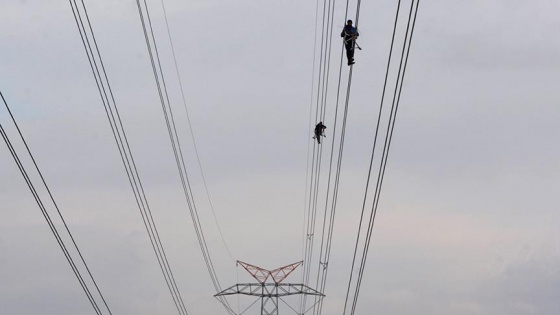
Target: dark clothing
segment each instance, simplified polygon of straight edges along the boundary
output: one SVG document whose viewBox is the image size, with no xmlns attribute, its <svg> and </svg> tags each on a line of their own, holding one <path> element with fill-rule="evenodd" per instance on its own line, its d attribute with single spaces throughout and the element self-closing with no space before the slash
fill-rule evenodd
<svg viewBox="0 0 560 315">
<path fill-rule="evenodd" d="M 359 35 L 357 28 L 350 25 L 345 25 L 345 26 L 341 34 L 341 37 L 344 37 L 345 42 L 358 37 Z"/>
<path fill-rule="evenodd" d="M 322 143 L 320 141 L 321 136 L 323 136 L 324 129 L 328 128 L 321 122 L 319 122 L 316 126 L 314 130 L 315 137 L 313 138 L 316 139 L 318 142 L 318 144 Z"/>
<path fill-rule="evenodd" d="M 350 41 L 345 42 L 346 53 L 348 62 L 350 64 L 354 59 L 354 41 L 352 40 L 348 40 Z"/>
<path fill-rule="evenodd" d="M 354 51 L 355 41 L 359 34 L 356 28 L 350 25 L 346 25 L 343 30 L 340 36 L 344 38 L 344 44 L 346 49 L 346 53 L 349 65 L 353 63 L 354 59 Z"/>
</svg>

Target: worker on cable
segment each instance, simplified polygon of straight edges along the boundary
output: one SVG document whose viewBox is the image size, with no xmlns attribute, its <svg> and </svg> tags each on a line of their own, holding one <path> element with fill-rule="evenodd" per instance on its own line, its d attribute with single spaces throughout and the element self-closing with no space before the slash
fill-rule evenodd
<svg viewBox="0 0 560 315">
<path fill-rule="evenodd" d="M 321 122 L 319 122 L 315 127 L 314 132 L 315 136 L 312 138 L 317 140 L 319 145 L 321 143 L 320 140 L 322 136 L 325 137 L 324 133 L 324 129 L 328 128 Z"/>
<path fill-rule="evenodd" d="M 354 48 L 356 44 L 355 43 L 356 40 L 359 35 L 357 28 L 352 26 L 353 23 L 352 20 L 348 20 L 341 34 L 341 37 L 343 37 L 349 66 L 353 64 L 354 64 Z"/>
</svg>

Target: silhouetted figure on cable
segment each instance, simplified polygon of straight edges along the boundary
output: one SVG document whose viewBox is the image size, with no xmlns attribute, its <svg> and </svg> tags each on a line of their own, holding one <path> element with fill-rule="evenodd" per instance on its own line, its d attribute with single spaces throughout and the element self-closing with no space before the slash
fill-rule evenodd
<svg viewBox="0 0 560 315">
<path fill-rule="evenodd" d="M 321 143 L 320 141 L 321 137 L 325 137 L 324 133 L 324 129 L 328 128 L 321 122 L 319 122 L 315 127 L 314 131 L 315 137 L 314 135 L 313 139 L 316 139 L 319 145 Z"/>
<path fill-rule="evenodd" d="M 354 64 L 354 49 L 356 45 L 356 40 L 359 35 L 357 28 L 352 26 L 353 23 L 352 20 L 348 20 L 340 36 L 343 37 L 349 66 Z"/>
</svg>

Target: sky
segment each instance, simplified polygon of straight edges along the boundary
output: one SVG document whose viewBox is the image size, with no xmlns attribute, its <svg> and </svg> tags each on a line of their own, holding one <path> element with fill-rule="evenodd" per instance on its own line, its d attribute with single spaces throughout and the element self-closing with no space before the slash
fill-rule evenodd
<svg viewBox="0 0 560 315">
<path fill-rule="evenodd" d="M 379 206 L 356 314 L 475 314 L 512 315 L 560 313 L 560 245 L 558 195 L 560 190 L 558 81 L 560 74 L 559 2 L 550 0 L 423 1 L 420 7 Z M 222 239 L 207 198 L 177 80 L 160 0 L 147 0 L 156 37 L 202 225 L 222 288 L 253 279 L 234 263 L 236 259 L 271 269 L 301 260 L 305 208 L 308 144 L 312 136 L 309 115 L 317 69 L 314 65 L 316 1 L 261 1 L 165 0 L 165 4 L 194 137 Z M 79 246 L 114 314 L 176 314 L 126 178 L 68 2 L 62 1 L 0 0 L 0 87 Z M 182 192 L 156 89 L 135 1 L 85 1 L 138 168 L 163 242 L 189 314 L 227 314 L 217 300 L 200 251 Z M 0 144 L 0 314 L 94 314 L 5 145 Z M 362 2 L 359 23 L 361 51 L 356 52 L 336 220 L 323 314 L 341 314 L 348 282 L 397 1 Z M 339 69 L 341 47 L 335 45 L 345 20 L 343 2 L 336 3 L 331 69 Z M 328 97 L 325 141 L 331 144 L 337 74 L 332 70 Z M 24 149 L 3 106 L 0 121 L 22 156 Z M 243 297 L 229 300 L 235 310 L 253 301 Z M 301 282 L 301 269 L 285 281 Z M 350 18 L 356 15 L 356 2 L 350 1 Z M 257 307 L 244 314 L 260 314 Z M 30 160 L 23 159 L 31 173 Z"/>
</svg>

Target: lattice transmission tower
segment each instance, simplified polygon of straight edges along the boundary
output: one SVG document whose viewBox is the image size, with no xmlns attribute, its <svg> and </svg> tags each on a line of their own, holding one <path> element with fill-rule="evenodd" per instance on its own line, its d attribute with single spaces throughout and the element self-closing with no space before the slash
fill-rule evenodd
<svg viewBox="0 0 560 315">
<path fill-rule="evenodd" d="M 261 299 L 261 315 L 279 315 L 279 301 L 281 301 L 297 314 L 303 315 L 310 309 L 299 312 L 287 303 L 283 298 L 295 295 L 306 295 L 319 297 L 317 302 L 325 296 L 325 295 L 303 284 L 285 283 L 281 283 L 304 261 L 301 261 L 271 270 L 267 270 L 263 268 L 240 261 L 236 263 L 240 265 L 259 283 L 244 283 L 236 284 L 216 294 L 215 297 L 240 294 L 239 295 L 255 296 Z M 254 305 L 260 299 L 258 299 L 240 314 L 242 314 Z"/>
</svg>

